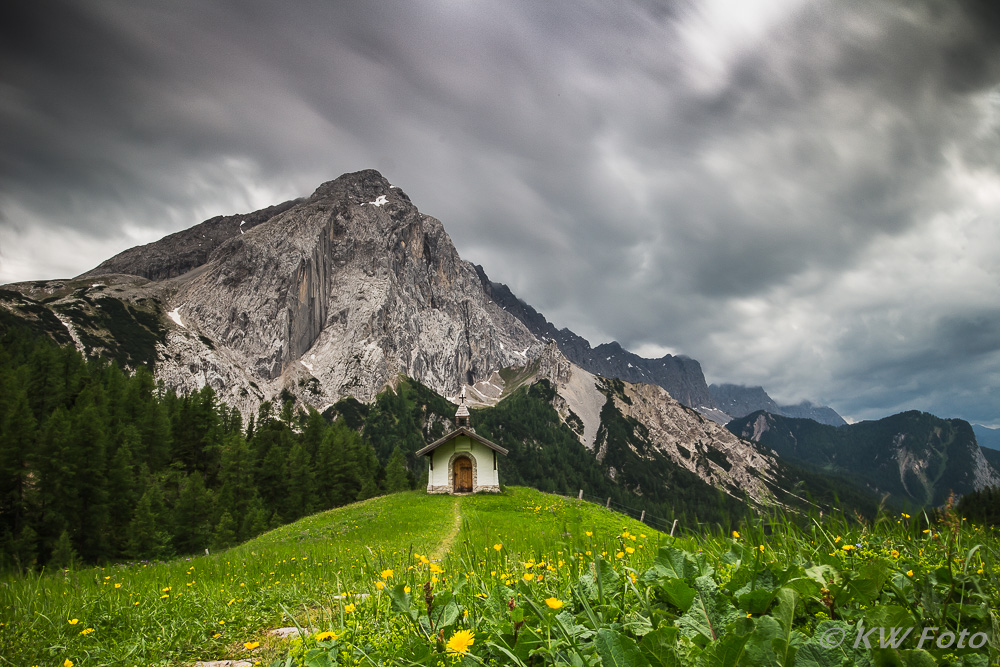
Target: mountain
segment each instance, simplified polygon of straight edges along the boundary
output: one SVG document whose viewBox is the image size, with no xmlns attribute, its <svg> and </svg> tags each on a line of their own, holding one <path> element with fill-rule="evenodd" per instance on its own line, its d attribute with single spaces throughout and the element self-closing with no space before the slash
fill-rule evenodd
<svg viewBox="0 0 1000 667">
<path fill-rule="evenodd" d="M 695 404 L 711 401 L 698 362 L 670 356 L 646 361 L 611 343 L 591 349 L 585 340 L 566 332 L 561 346 L 543 335 L 545 320 L 502 287 L 489 282 L 484 271 L 460 259 L 441 222 L 420 212 L 404 192 L 374 170 L 348 174 L 322 185 L 308 197 L 249 214 L 215 218 L 141 248 L 125 251 L 75 279 L 9 284 L 0 294 L 0 311 L 89 355 L 107 356 L 128 367 L 150 366 L 157 381 L 184 394 L 211 387 L 216 397 L 250 418 L 265 401 L 293 402 L 323 412 L 347 398 L 367 406 L 408 378 L 443 396 L 455 396 L 465 387 L 480 405 L 498 405 L 545 382 L 533 395 L 545 395 L 564 435 L 579 443 L 572 456 L 596 461 L 595 471 L 631 494 L 665 499 L 687 487 L 699 502 L 717 503 L 718 490 L 739 503 L 794 502 L 787 489 L 795 483 L 773 456 L 740 439 L 679 402 L 660 382 Z M 643 384 L 602 377 L 574 362 L 561 349 L 567 347 L 589 367 L 640 378 Z M 537 443 L 547 438 L 528 434 Z"/>
<path fill-rule="evenodd" d="M 811 419 L 822 424 L 841 426 L 848 423 L 830 407 L 815 405 L 808 401 L 804 401 L 800 404 L 779 406 L 760 386 L 751 387 L 732 384 L 711 384 L 708 389 L 718 408 L 734 418 L 740 418 L 761 410 L 777 415 L 798 418 Z"/>
<path fill-rule="evenodd" d="M 988 448 L 994 450 L 1000 450 L 1000 428 L 992 428 L 977 424 L 973 424 L 972 428 L 981 447 Z"/>
<path fill-rule="evenodd" d="M 947 420 L 916 411 L 905 412 L 879 420 L 837 427 L 821 424 L 809 419 L 791 418 L 760 411 L 728 423 L 727 428 L 736 435 L 765 445 L 784 459 L 831 472 L 847 475 L 861 482 L 871 491 L 880 495 L 887 494 L 893 500 L 917 506 L 944 504 L 951 491 L 959 495 L 1000 483 L 1000 474 L 984 457 L 971 426 L 963 420 Z"/>
</svg>

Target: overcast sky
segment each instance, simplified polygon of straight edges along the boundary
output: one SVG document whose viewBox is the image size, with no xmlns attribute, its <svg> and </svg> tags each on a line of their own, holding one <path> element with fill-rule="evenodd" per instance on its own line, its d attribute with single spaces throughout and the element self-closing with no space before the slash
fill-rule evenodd
<svg viewBox="0 0 1000 667">
<path fill-rule="evenodd" d="M 477 263 L 552 320 L 598 343 L 614 339 L 644 355 L 685 354 L 701 361 L 708 381 L 762 384 L 780 403 L 808 399 L 831 405 L 851 420 L 877 418 L 909 408 L 1000 426 L 1000 13 L 995 2 L 845 0 L 527 1 L 284 2 L 180 0 L 58 3 L 13 0 L 0 13 L 0 282 L 75 276 L 121 250 L 218 215 L 246 212 L 301 195 L 345 172 L 376 167 L 423 211 L 442 220 L 464 258 Z"/>
</svg>

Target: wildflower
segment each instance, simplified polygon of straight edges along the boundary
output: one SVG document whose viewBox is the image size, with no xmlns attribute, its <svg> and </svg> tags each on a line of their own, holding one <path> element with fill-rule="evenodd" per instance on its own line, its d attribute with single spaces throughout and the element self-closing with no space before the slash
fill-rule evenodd
<svg viewBox="0 0 1000 667">
<path fill-rule="evenodd" d="M 734 530 L 733 529 L 732 534 L 733 539 L 739 539 L 740 537 L 740 535 L 738 531 Z"/>
<path fill-rule="evenodd" d="M 765 549 L 765 547 L 762 543 L 759 547 L 760 552 L 763 553 Z"/>
<path fill-rule="evenodd" d="M 404 593 L 408 594 L 411 590 L 410 586 L 406 585 L 408 586 L 404 586 Z"/>
<path fill-rule="evenodd" d="M 850 551 L 854 549 L 855 549 L 855 545 L 850 544 L 846 544 L 842 546 L 842 550 L 846 551 Z"/>
<path fill-rule="evenodd" d="M 392 569 L 386 569 L 381 572 L 380 575 L 383 579 L 386 579 L 393 578 L 394 574 Z"/>
<path fill-rule="evenodd" d="M 213 638 L 219 638 L 221 635 L 221 633 L 214 633 L 213 636 Z"/>
<path fill-rule="evenodd" d="M 539 573 L 536 577 L 536 581 L 540 582 L 544 580 L 544 575 L 540 574 Z"/>
<path fill-rule="evenodd" d="M 563 602 L 556 598 L 551 597 L 544 600 L 545 603 L 550 609 L 557 610 L 563 607 Z"/>
<path fill-rule="evenodd" d="M 382 581 L 377 581 L 375 585 L 376 585 L 377 590 L 381 591 L 386 587 Z"/>
<path fill-rule="evenodd" d="M 636 550 L 632 547 L 626 547 L 625 551 L 629 554 L 633 554 L 635 551 Z"/>
<path fill-rule="evenodd" d="M 171 596 L 168 594 L 164 594 L 160 596 L 161 601 L 163 599 L 167 599 Z"/>
<path fill-rule="evenodd" d="M 434 563 L 430 563 L 430 571 L 435 574 L 438 574 L 444 572 L 444 571 L 441 567 Z"/>
<path fill-rule="evenodd" d="M 242 645 L 248 650 L 253 650 L 259 647 L 260 646 L 259 642 L 247 642 Z"/>
<path fill-rule="evenodd" d="M 534 577 L 530 572 L 524 574 L 523 578 L 525 582 L 531 582 L 534 578 Z"/>
<path fill-rule="evenodd" d="M 834 540 L 834 543 L 839 543 L 841 540 L 842 539 L 841 536 L 838 535 Z"/>
<path fill-rule="evenodd" d="M 336 639 L 338 635 L 330 631 L 326 631 L 315 635 L 315 640 L 320 642 L 329 640 Z"/>
<path fill-rule="evenodd" d="M 906 513 L 901 513 L 902 517 L 908 519 L 912 517 L 908 514 Z"/>
<path fill-rule="evenodd" d="M 914 571 L 910 570 L 906 573 L 908 577 L 912 577 L 913 576 L 913 572 Z"/>
<path fill-rule="evenodd" d="M 74 625 L 78 624 L 79 620 L 77 618 L 73 618 L 68 620 L 68 624 L 73 625 Z"/>
<path fill-rule="evenodd" d="M 586 531 L 586 533 L 585 533 L 587 537 L 592 537 L 593 535 L 592 531 Z"/>
<path fill-rule="evenodd" d="M 115 583 L 114 586 L 115 589 L 117 589 L 121 588 L 122 583 Z"/>
<path fill-rule="evenodd" d="M 73 667 L 74 663 L 68 658 L 64 660 L 63 667 Z"/>
<path fill-rule="evenodd" d="M 499 552 L 502 548 L 502 544 L 498 543 L 493 545 L 494 550 Z"/>
<path fill-rule="evenodd" d="M 617 552 L 615 555 L 617 559 L 623 559 L 625 554 L 622 552 Z"/>
<path fill-rule="evenodd" d="M 354 603 L 350 603 L 345 605 L 343 609 L 345 613 L 350 614 L 354 612 L 356 607 Z"/>
<path fill-rule="evenodd" d="M 163 588 L 161 592 L 168 593 L 171 591 L 171 587 L 168 586 L 168 587 Z"/>
<path fill-rule="evenodd" d="M 899 558 L 899 554 L 898 550 L 893 549 L 890 553 L 891 557 L 895 559 Z"/>
<path fill-rule="evenodd" d="M 235 603 L 236 599 L 237 598 L 232 598 L 231 600 L 227 602 L 227 606 L 230 606 Z"/>
<path fill-rule="evenodd" d="M 448 641 L 446 645 L 447 652 L 452 654 L 461 655 L 468 653 L 471 646 L 474 642 L 474 633 L 470 630 L 461 630 L 454 633 Z"/>
<path fill-rule="evenodd" d="M 79 633 L 81 635 L 85 636 L 93 632 L 94 632 L 94 628 L 90 627 L 92 628 L 86 628 Z"/>
</svg>

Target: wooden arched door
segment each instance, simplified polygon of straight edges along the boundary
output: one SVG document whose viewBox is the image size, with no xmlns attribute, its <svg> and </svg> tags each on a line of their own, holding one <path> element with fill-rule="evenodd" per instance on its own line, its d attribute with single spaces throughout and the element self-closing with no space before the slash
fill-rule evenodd
<svg viewBox="0 0 1000 667">
<path fill-rule="evenodd" d="M 453 464 L 454 484 L 454 492 L 473 492 L 472 465 L 471 460 L 466 456 L 462 456 L 455 459 Z"/>
</svg>

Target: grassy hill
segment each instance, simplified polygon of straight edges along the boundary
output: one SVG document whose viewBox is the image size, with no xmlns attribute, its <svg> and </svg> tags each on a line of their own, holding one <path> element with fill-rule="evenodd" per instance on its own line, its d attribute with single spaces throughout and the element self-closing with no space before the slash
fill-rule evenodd
<svg viewBox="0 0 1000 667">
<path fill-rule="evenodd" d="M 731 534 L 687 534 L 674 539 L 602 507 L 514 486 L 501 495 L 454 497 L 409 492 L 376 498 L 301 519 L 227 551 L 195 558 L 13 576 L 0 582 L 0 665 L 176 665 L 211 659 L 244 659 L 266 665 L 478 664 L 670 665 L 994 664 L 998 656 L 992 633 L 1000 601 L 1000 556 L 996 532 L 970 525 L 952 512 L 939 517 L 883 516 L 871 524 L 849 524 L 831 515 L 802 527 L 772 516 L 768 536 L 752 523 Z M 854 647 L 858 625 L 918 628 L 898 649 Z M 967 631 L 964 647 L 915 646 L 923 627 Z M 301 637 L 281 641 L 267 629 L 295 623 L 304 629 Z M 850 639 L 831 649 L 829 638 L 838 636 Z"/>
</svg>

